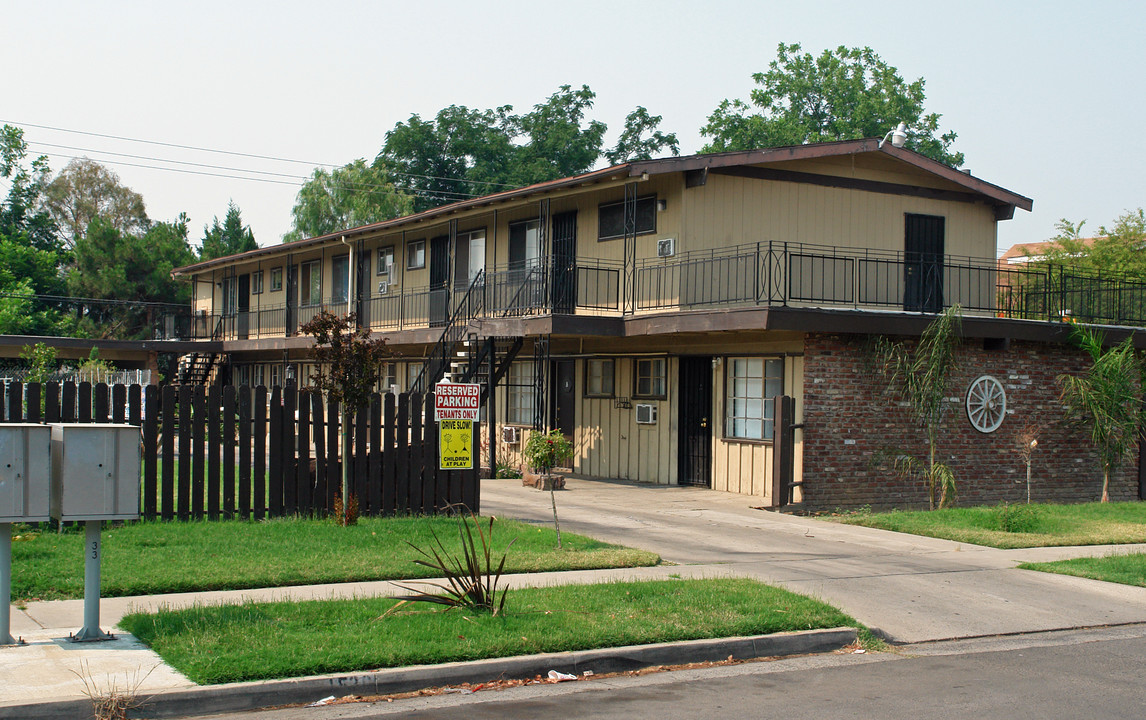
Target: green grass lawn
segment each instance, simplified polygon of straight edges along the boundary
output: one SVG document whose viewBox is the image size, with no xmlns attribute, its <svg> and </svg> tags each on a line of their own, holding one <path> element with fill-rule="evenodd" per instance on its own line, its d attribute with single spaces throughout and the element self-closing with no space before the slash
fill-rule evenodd
<svg viewBox="0 0 1146 720">
<path fill-rule="evenodd" d="M 1000 509 L 996 507 L 954 508 L 932 511 L 895 511 L 884 513 L 854 513 L 834 518 L 841 522 L 1000 548 L 1011 548 L 1139 543 L 1146 542 L 1146 503 L 1135 502 L 1063 504 L 1032 504 L 1034 515 L 1022 532 L 1008 532 L 1002 528 Z M 1011 512 L 1022 512 L 1022 505 L 1011 505 Z"/>
<path fill-rule="evenodd" d="M 1081 558 L 1043 563 L 1024 563 L 1018 567 L 1025 569 L 1064 574 L 1116 583 L 1146 587 L 1146 554 L 1135 553 L 1109 556 L 1100 558 Z"/>
<path fill-rule="evenodd" d="M 127 616 L 119 625 L 153 648 L 167 662 L 196 683 L 209 684 L 371 669 L 715 637 L 725 637 L 844 626 L 861 627 L 855 620 L 823 602 L 747 579 L 673 580 L 511 590 L 502 616 L 442 609 L 425 603 L 410 603 L 388 613 L 398 602 L 392 599 L 262 603 L 205 607 Z"/>
<path fill-rule="evenodd" d="M 256 522 L 226 521 L 161 522 L 149 521 L 104 529 L 101 592 L 104 597 L 422 577 L 433 574 L 412 561 L 419 556 L 406 542 L 428 549 L 433 527 L 449 547 L 457 544 L 457 520 L 447 517 L 429 518 L 362 518 L 357 525 L 344 528 L 329 520 L 279 519 Z M 562 533 L 563 550 L 557 550 L 554 530 L 500 518 L 494 525 L 494 548 L 501 550 L 517 537 L 507 556 L 506 573 L 656 565 L 660 558 L 653 553 L 612 545 L 569 533 Z M 12 590 L 14 602 L 83 597 L 83 532 L 81 527 L 59 534 L 52 531 L 31 532 L 18 528 L 13 541 Z"/>
</svg>

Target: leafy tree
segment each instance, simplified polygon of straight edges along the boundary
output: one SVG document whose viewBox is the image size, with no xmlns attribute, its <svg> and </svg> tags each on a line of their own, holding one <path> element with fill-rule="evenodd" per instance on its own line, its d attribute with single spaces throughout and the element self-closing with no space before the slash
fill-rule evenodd
<svg viewBox="0 0 1146 720">
<path fill-rule="evenodd" d="M 939 114 L 924 111 L 924 79 L 906 83 L 896 68 L 885 63 L 870 47 L 827 50 L 817 57 L 802 51 L 800 44 L 781 44 L 767 71 L 752 75 L 758 87 L 752 90 L 749 101 L 724 99 L 711 115 L 700 133 L 712 140 L 701 152 L 715 152 L 795 145 L 816 142 L 881 137 L 902 121 L 909 127 L 908 148 L 956 168 L 965 161 L 962 153 L 951 153 L 951 146 L 957 136 L 954 132 L 939 133 Z"/>
<path fill-rule="evenodd" d="M 339 316 L 324 310 L 300 328 L 302 333 L 314 338 L 313 355 L 317 370 L 311 379 L 315 388 L 339 404 L 341 417 L 342 499 L 342 525 L 352 524 L 349 470 L 350 466 L 352 422 L 356 414 L 366 406 L 376 385 L 383 361 L 390 356 L 384 337 L 371 339 L 370 330 L 365 328 L 355 329 L 356 317 L 354 313 L 344 316 Z"/>
<path fill-rule="evenodd" d="M 928 483 L 930 510 L 954 503 L 956 491 L 954 475 L 949 466 L 938 459 L 938 444 L 951 374 L 957 368 L 956 355 L 961 335 L 961 308 L 956 305 L 945 310 L 928 325 L 913 350 L 907 350 L 903 344 L 879 338 L 876 348 L 889 390 L 906 400 L 914 417 L 926 430 L 929 458 L 925 464 L 912 455 L 896 452 L 894 460 L 895 469 L 904 475 L 925 477 Z"/>
<path fill-rule="evenodd" d="M 41 342 L 31 346 L 24 346 L 20 353 L 20 357 L 29 363 L 29 371 L 25 378 L 28 383 L 46 383 L 57 369 L 57 350 Z"/>
<path fill-rule="evenodd" d="M 86 158 L 71 160 L 45 189 L 48 210 L 64 234 L 65 243 L 74 244 L 86 231 L 93 220 L 99 217 L 112 228 L 122 233 L 144 233 L 150 225 L 142 196 L 121 184 L 118 175 L 99 163 Z"/>
<path fill-rule="evenodd" d="M 680 150 L 675 135 L 662 133 L 656 129 L 661 119 L 640 106 L 630 114 L 616 147 L 602 153 L 607 124 L 586 118 L 596 96 L 589 87 L 565 85 L 525 114 L 514 114 L 512 105 L 482 111 L 455 105 L 442 109 L 433 119 L 426 120 L 415 114 L 389 131 L 375 164 L 391 169 L 399 188 L 415 196 L 415 211 L 421 211 L 456 200 L 587 172 L 604 156 L 612 163 L 647 157 L 668 147 L 674 154 Z"/>
<path fill-rule="evenodd" d="M 1085 220 L 1076 224 L 1064 218 L 1056 223 L 1057 235 L 1051 239 L 1052 244 L 1041 253 L 1046 261 L 1070 266 L 1073 270 L 1105 275 L 1146 275 L 1146 215 L 1141 207 L 1133 211 L 1128 210 L 1115 219 L 1110 227 L 1100 225 L 1096 238 L 1082 238 L 1082 230 Z"/>
<path fill-rule="evenodd" d="M 674 157 L 679 155 L 679 143 L 675 133 L 666 134 L 656 129 L 662 120 L 662 115 L 651 116 L 644 106 L 639 106 L 625 118 L 625 126 L 615 146 L 605 153 L 605 157 L 614 165 L 637 160 L 646 160 L 662 154 L 666 147 Z"/>
<path fill-rule="evenodd" d="M 207 260 L 257 249 L 258 247 L 249 225 L 243 226 L 240 209 L 231 201 L 228 206 L 224 222 L 220 224 L 218 217 L 214 218 L 213 223 L 210 227 L 204 226 L 204 235 L 201 245 L 200 260 Z"/>
<path fill-rule="evenodd" d="M 1143 403 L 1143 389 L 1146 385 L 1146 365 L 1133 348 L 1133 338 L 1129 337 L 1117 346 L 1104 351 L 1102 334 L 1090 329 L 1075 327 L 1073 339 L 1091 358 L 1093 364 L 1080 375 L 1059 375 L 1060 398 L 1069 420 L 1086 429 L 1090 440 L 1097 451 L 1103 474 L 1101 502 L 1109 502 L 1109 479 L 1123 461 L 1132 457 L 1146 427 L 1146 414 Z"/>
<path fill-rule="evenodd" d="M 27 153 L 27 145 L 23 138 L 23 129 L 9 125 L 5 125 L 0 128 L 0 176 L 10 183 L 9 193 L 0 210 L 0 235 L 38 250 L 56 252 L 60 250 L 54 221 L 44 208 L 44 193 L 50 174 L 50 170 L 46 156 L 35 158 L 27 168 L 24 163 Z"/>
<path fill-rule="evenodd" d="M 5 124 L 0 130 L 0 175 L 10 183 L 9 194 L 0 207 L 0 334 L 49 334 L 54 332 L 60 320 L 60 312 L 32 296 L 38 294 L 59 294 L 63 286 L 59 268 L 63 260 L 53 221 L 43 208 L 43 193 L 49 173 L 47 159 L 41 156 L 26 166 L 27 147 L 21 129 Z"/>
<path fill-rule="evenodd" d="M 543 103 L 536 105 L 531 112 L 513 120 L 518 133 L 514 140 L 525 140 L 524 145 L 517 146 L 516 159 L 510 170 L 515 176 L 511 182 L 518 185 L 526 185 L 579 174 L 589 171 L 601 155 L 602 144 L 607 125 L 597 120 L 585 121 L 585 112 L 591 109 L 596 96 L 586 84 L 575 90 L 569 85 L 563 85 Z"/>
<path fill-rule="evenodd" d="M 376 163 L 369 167 L 363 159 L 357 159 L 346 165 L 328 172 L 320 168 L 315 170 L 311 179 L 300 189 L 292 212 L 294 228 L 283 237 L 284 242 L 319 236 L 400 216 L 410 213 L 413 207 L 412 199 L 395 187 L 383 165 Z"/>
<path fill-rule="evenodd" d="M 175 222 L 156 222 L 143 234 L 125 233 L 114 227 L 104 218 L 97 216 L 89 226 L 86 233 L 77 239 L 74 249 L 74 265 L 68 273 L 68 289 L 74 296 L 123 301 L 187 304 L 191 298 L 188 285 L 171 279 L 172 269 L 195 262 L 196 257 L 187 240 L 187 218 L 182 214 Z M 133 337 L 150 331 L 151 307 L 141 305 L 88 307 L 84 315 L 86 331 L 102 337 Z"/>
</svg>

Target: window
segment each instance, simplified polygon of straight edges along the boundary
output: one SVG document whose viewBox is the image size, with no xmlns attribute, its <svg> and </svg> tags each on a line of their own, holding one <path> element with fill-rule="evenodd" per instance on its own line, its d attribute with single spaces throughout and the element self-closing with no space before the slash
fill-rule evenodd
<svg viewBox="0 0 1146 720">
<path fill-rule="evenodd" d="M 417 269 L 424 268 L 426 263 L 426 241 L 424 239 L 409 242 L 406 247 L 407 259 L 407 269 Z"/>
<path fill-rule="evenodd" d="M 624 201 L 600 205 L 598 209 L 599 240 L 615 239 L 624 237 L 625 232 Z M 647 234 L 656 232 L 656 195 L 651 195 L 636 199 L 636 234 Z"/>
<path fill-rule="evenodd" d="M 783 379 L 783 361 L 778 358 L 729 358 L 727 362 L 725 437 L 758 440 L 772 440 L 774 407 L 771 399 L 782 393 Z"/>
<path fill-rule="evenodd" d="M 253 366 L 243 364 L 236 366 L 236 380 L 235 385 L 241 387 L 250 385 L 251 367 Z"/>
<path fill-rule="evenodd" d="M 666 362 L 664 358 L 649 358 L 647 359 L 636 359 L 635 364 L 634 386 L 633 397 L 656 398 L 664 398 L 666 394 Z"/>
<path fill-rule="evenodd" d="M 477 276 L 485 267 L 486 237 L 485 229 L 473 231 L 458 233 L 456 237 L 455 250 L 455 284 L 464 290 L 469 287 Z"/>
<path fill-rule="evenodd" d="M 225 316 L 232 316 L 236 314 L 237 302 L 237 285 L 236 278 L 232 277 L 228 277 L 221 280 L 222 304 L 222 314 Z"/>
<path fill-rule="evenodd" d="M 416 363 L 412 362 L 406 364 L 406 377 L 405 390 L 408 392 L 412 391 L 414 386 L 424 367 L 424 363 L 418 362 Z"/>
<path fill-rule="evenodd" d="M 282 384 L 282 366 L 278 363 L 270 365 L 270 387 L 280 387 Z"/>
<path fill-rule="evenodd" d="M 377 275 L 382 276 L 391 276 L 394 263 L 394 246 L 387 246 L 389 247 L 380 248 L 377 253 Z"/>
<path fill-rule="evenodd" d="M 332 280 L 331 285 L 331 302 L 338 303 L 343 303 L 347 302 L 349 295 L 349 255 L 340 255 L 332 258 L 331 263 Z"/>
<path fill-rule="evenodd" d="M 534 420 L 534 397 L 536 390 L 534 371 L 534 366 L 532 362 L 515 362 L 510 367 L 507 383 L 507 422 L 525 425 L 532 425 Z"/>
<path fill-rule="evenodd" d="M 261 294 L 263 291 L 263 270 L 255 271 L 251 276 L 251 295 Z"/>
<path fill-rule="evenodd" d="M 536 265 L 540 256 L 540 236 L 538 219 L 509 224 L 509 263 L 512 268 L 519 269 Z"/>
<path fill-rule="evenodd" d="M 585 397 L 614 397 L 614 388 L 615 364 L 613 359 L 587 359 L 585 363 Z"/>
<path fill-rule="evenodd" d="M 270 292 L 281 291 L 283 287 L 283 267 L 278 267 L 271 270 L 270 287 Z"/>
<path fill-rule="evenodd" d="M 397 364 L 393 362 L 385 362 L 380 365 L 377 390 L 382 393 L 386 393 L 390 392 L 391 386 L 397 385 Z"/>
<path fill-rule="evenodd" d="M 321 303 L 321 265 L 319 259 L 300 264 L 300 305 L 304 306 L 317 305 Z"/>
<path fill-rule="evenodd" d="M 252 382 L 254 387 L 265 386 L 265 366 L 261 364 L 252 366 Z"/>
</svg>

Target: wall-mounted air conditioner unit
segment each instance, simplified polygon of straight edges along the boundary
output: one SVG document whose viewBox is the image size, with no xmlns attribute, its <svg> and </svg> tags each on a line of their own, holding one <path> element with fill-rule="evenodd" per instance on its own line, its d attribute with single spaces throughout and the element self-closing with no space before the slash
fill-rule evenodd
<svg viewBox="0 0 1146 720">
<path fill-rule="evenodd" d="M 665 238 L 657 241 L 657 257 L 670 257 L 675 255 L 675 238 Z"/>
<path fill-rule="evenodd" d="M 379 281 L 377 288 L 377 294 L 382 295 L 387 294 L 389 287 L 389 283 L 386 281 Z"/>
<path fill-rule="evenodd" d="M 502 442 L 509 444 L 517 444 L 520 440 L 520 428 L 515 426 L 504 426 L 502 429 Z"/>
<path fill-rule="evenodd" d="M 653 404 L 636 404 L 636 422 L 639 424 L 657 424 L 657 406 Z"/>
</svg>

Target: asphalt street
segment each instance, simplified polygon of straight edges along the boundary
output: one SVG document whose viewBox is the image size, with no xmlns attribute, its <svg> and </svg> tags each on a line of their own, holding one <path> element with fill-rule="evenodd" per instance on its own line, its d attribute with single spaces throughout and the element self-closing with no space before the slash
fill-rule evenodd
<svg viewBox="0 0 1146 720">
<path fill-rule="evenodd" d="M 970 718 L 1009 720 L 1106 719 L 1141 718 L 1146 712 L 1146 691 L 1141 666 L 1146 654 L 1146 625 L 923 644 L 899 648 L 892 653 L 811 656 L 715 668 L 522 687 L 505 690 L 306 708 L 292 708 L 215 717 L 254 720 L 339 720 L 399 717 L 430 720 L 451 718 L 529 720 L 588 718 L 636 720 L 671 720 L 715 717 L 799 720 Z"/>
</svg>

